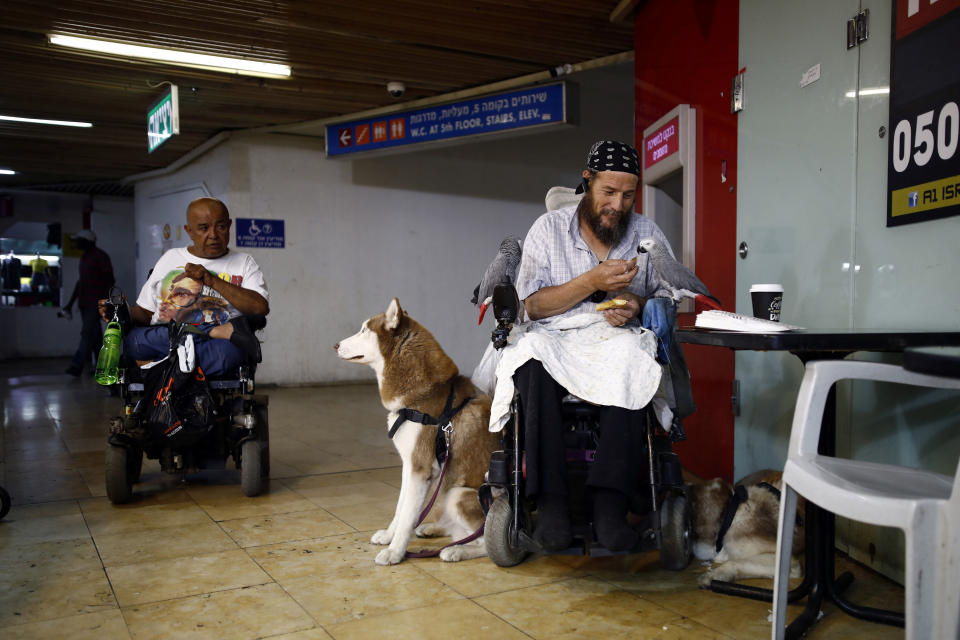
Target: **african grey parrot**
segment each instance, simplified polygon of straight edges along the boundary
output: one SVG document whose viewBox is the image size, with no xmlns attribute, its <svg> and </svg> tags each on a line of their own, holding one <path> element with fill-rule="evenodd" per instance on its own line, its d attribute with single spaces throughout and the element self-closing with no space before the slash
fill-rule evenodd
<svg viewBox="0 0 960 640">
<path fill-rule="evenodd" d="M 475 289 L 471 302 L 480 308 L 478 325 L 482 323 L 485 312 L 492 300 L 493 292 L 496 285 L 504 283 L 514 284 L 521 257 L 521 248 L 519 240 L 512 236 L 508 236 L 501 243 L 497 254 L 486 270 L 480 282 Z"/>
<path fill-rule="evenodd" d="M 638 252 L 649 254 L 650 264 L 653 268 L 661 288 L 669 290 L 672 298 L 675 302 L 679 302 L 683 297 L 699 298 L 707 305 L 720 309 L 721 302 L 710 294 L 705 284 L 687 267 L 673 258 L 664 246 L 650 236 L 641 240 L 638 247 Z"/>
</svg>

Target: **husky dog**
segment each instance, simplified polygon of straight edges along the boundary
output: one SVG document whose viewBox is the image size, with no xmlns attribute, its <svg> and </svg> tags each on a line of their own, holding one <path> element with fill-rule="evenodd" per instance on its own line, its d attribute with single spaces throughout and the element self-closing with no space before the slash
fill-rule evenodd
<svg viewBox="0 0 960 640">
<path fill-rule="evenodd" d="M 694 554 L 699 560 L 713 562 L 711 568 L 699 576 L 698 581 L 701 587 L 709 587 L 711 580 L 730 581 L 747 578 L 772 578 L 774 574 L 779 511 L 779 492 L 782 488 L 782 472 L 763 470 L 749 475 L 739 482 L 736 490 L 720 478 L 690 486 L 693 532 L 695 539 L 693 547 Z M 794 533 L 790 577 L 799 577 L 802 571 L 797 556 L 804 551 L 804 531 L 801 516 L 806 501 L 799 496 L 797 524 Z M 725 520 L 729 520 L 727 529 L 722 531 Z M 723 536 L 718 548 L 718 537 Z"/>
<path fill-rule="evenodd" d="M 479 530 L 485 519 L 478 495 L 493 450 L 497 447 L 497 435 L 488 431 L 491 398 L 476 390 L 469 378 L 460 375 L 454 362 L 446 355 L 430 332 L 406 314 L 395 297 L 385 312 L 366 320 L 358 333 L 343 340 L 334 347 L 341 359 L 368 365 L 375 371 L 382 403 L 388 412 L 387 427 L 402 461 L 402 482 L 395 515 L 388 527 L 373 534 L 371 543 L 388 546 L 374 558 L 377 565 L 392 565 L 403 561 L 412 534 L 423 537 L 448 535 L 457 541 Z M 416 526 L 419 514 L 435 491 L 441 470 L 437 450 L 443 448 L 444 428 L 448 421 L 453 425 L 448 430 L 449 439 L 447 468 L 431 512 L 436 521 Z M 471 542 L 446 547 L 439 553 L 443 561 L 459 561 L 487 555 L 482 536 Z"/>
</svg>

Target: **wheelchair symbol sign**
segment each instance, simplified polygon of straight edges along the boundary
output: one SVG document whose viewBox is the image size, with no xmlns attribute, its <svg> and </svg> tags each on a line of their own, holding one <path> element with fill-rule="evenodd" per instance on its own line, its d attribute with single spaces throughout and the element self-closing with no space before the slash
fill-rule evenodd
<svg viewBox="0 0 960 640">
<path fill-rule="evenodd" d="M 236 218 L 237 247 L 268 248 L 285 248 L 284 220 L 279 220 Z"/>
</svg>

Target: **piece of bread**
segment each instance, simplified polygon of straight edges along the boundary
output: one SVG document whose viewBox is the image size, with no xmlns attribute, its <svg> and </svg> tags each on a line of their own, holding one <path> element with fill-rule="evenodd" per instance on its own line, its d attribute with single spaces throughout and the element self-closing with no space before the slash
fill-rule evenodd
<svg viewBox="0 0 960 640">
<path fill-rule="evenodd" d="M 627 301 L 623 299 L 619 299 L 615 298 L 599 303 L 596 308 L 596 311 L 602 311 L 613 308 L 617 308 L 624 307 L 627 303 Z"/>
</svg>

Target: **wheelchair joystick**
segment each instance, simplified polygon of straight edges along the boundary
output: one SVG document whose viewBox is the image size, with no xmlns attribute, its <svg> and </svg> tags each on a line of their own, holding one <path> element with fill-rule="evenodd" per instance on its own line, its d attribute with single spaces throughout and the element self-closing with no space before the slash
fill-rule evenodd
<svg viewBox="0 0 960 640">
<path fill-rule="evenodd" d="M 513 284 L 498 284 L 494 289 L 492 305 L 494 309 L 494 314 L 497 324 L 491 335 L 494 348 L 499 350 L 506 346 L 508 337 L 519 313 L 519 300 Z"/>
</svg>

